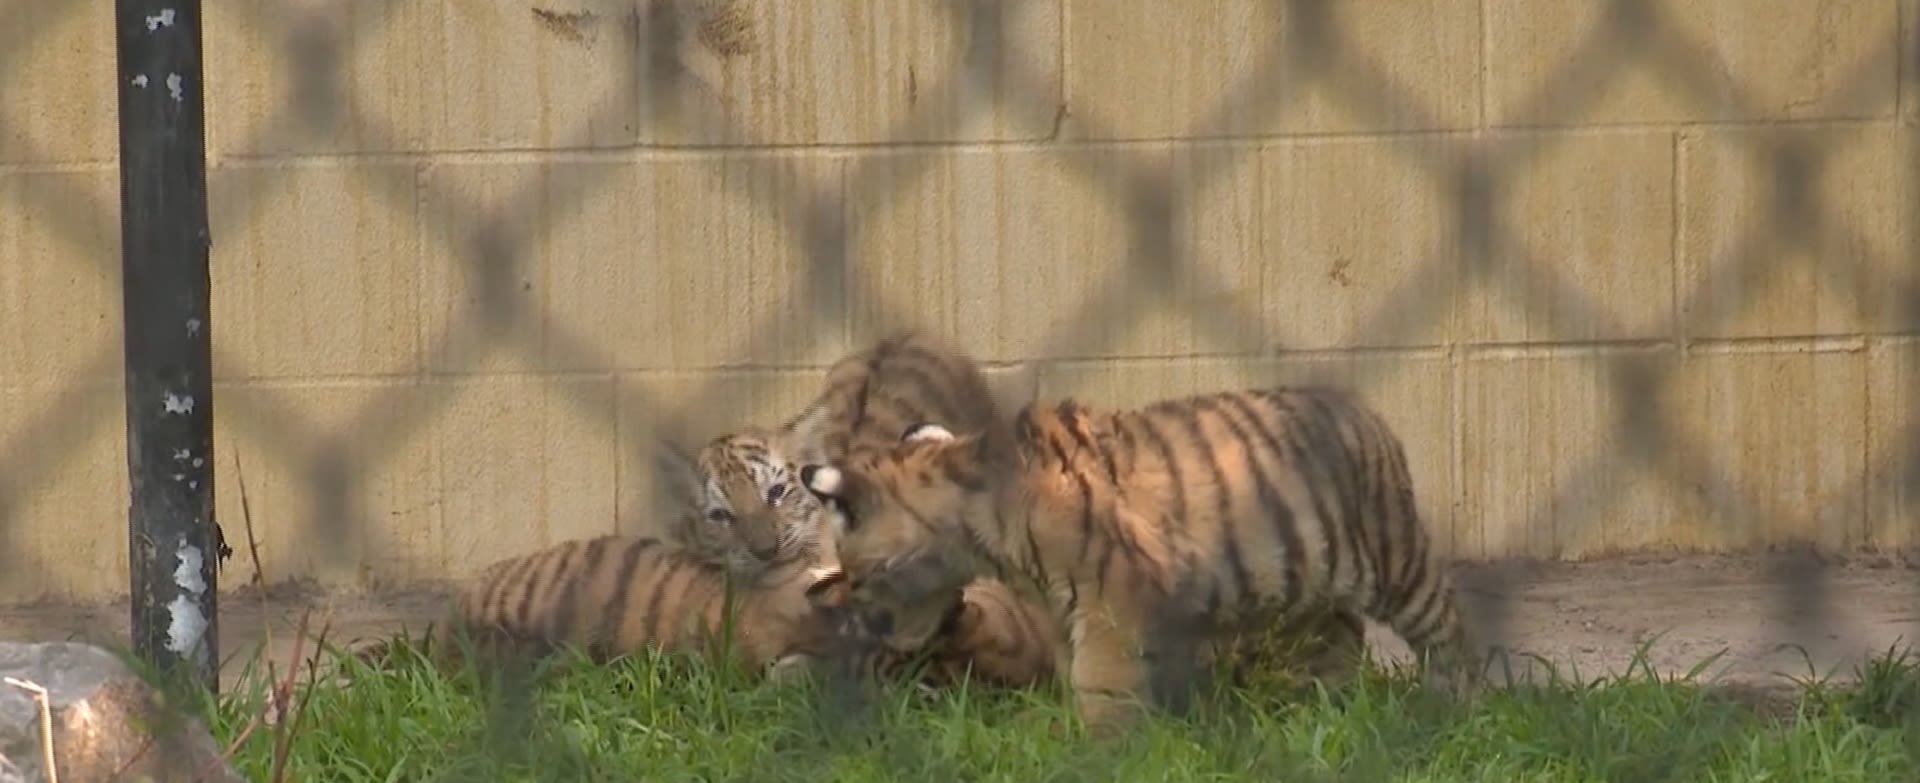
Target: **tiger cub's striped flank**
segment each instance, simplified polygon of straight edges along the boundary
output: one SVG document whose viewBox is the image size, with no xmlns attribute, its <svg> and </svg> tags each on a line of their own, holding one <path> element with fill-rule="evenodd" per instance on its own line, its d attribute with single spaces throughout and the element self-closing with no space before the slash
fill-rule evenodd
<svg viewBox="0 0 1920 783">
<path fill-rule="evenodd" d="M 1081 714 L 1096 731 L 1126 723 L 1130 695 L 1179 707 L 1192 683 L 1179 670 L 1216 640 L 1287 624 L 1302 609 L 1326 605 L 1379 619 L 1408 641 L 1436 677 L 1447 680 L 1465 697 L 1477 688 L 1479 657 L 1458 612 L 1446 564 L 1434 552 L 1418 515 L 1402 443 L 1380 416 L 1344 391 L 1324 388 L 1281 388 L 1218 393 L 1168 400 L 1130 411 L 1102 412 L 1068 400 L 1022 408 L 1005 432 L 957 436 L 935 425 L 920 428 L 890 448 L 859 449 L 836 465 L 804 465 L 800 474 L 809 488 L 842 504 L 845 530 L 837 546 L 858 602 L 905 603 L 931 599 L 982 574 L 1025 580 L 1042 590 L 1072 639 L 1069 676 Z"/>
<path fill-rule="evenodd" d="M 722 566 L 702 561 L 673 544 L 657 538 L 613 535 L 569 541 L 489 565 L 453 598 L 448 617 L 436 625 L 427 641 L 436 661 L 446 666 L 467 645 L 487 663 L 549 655 L 564 645 L 582 649 L 592 661 L 601 662 L 649 648 L 665 652 L 705 655 L 715 651 L 723 633 L 730 633 L 730 653 L 737 662 L 778 677 L 832 658 L 844 659 L 860 654 L 853 637 L 844 634 L 845 616 L 806 598 L 805 589 L 816 578 L 804 569 L 792 566 L 767 572 L 759 582 L 742 582 Z M 385 644 L 361 652 L 362 659 L 384 654 Z"/>
</svg>

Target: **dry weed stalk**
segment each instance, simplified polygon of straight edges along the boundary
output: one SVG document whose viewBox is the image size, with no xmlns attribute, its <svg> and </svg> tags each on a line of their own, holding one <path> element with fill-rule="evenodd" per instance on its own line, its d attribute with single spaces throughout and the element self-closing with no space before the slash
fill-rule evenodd
<svg viewBox="0 0 1920 783">
<path fill-rule="evenodd" d="M 5 683 L 32 693 L 38 706 L 41 735 L 41 747 L 48 783 L 59 783 L 54 752 L 50 699 L 47 689 L 39 684 L 6 676 Z"/>
</svg>

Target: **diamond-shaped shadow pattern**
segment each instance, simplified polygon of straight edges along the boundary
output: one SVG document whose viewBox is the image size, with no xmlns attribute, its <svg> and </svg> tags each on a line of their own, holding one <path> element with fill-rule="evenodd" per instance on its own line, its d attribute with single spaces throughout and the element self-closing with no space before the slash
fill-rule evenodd
<svg viewBox="0 0 1920 783">
<path fill-rule="evenodd" d="M 1509 185 L 1569 137 L 1565 134 L 1475 134 L 1397 147 L 1446 199 L 1453 231 L 1355 330 L 1375 345 L 1420 334 L 1449 311 L 1434 291 L 1473 288 L 1545 323 L 1613 324 L 1617 318 L 1528 243 L 1506 215 Z M 426 234 L 449 240 L 474 301 L 424 340 L 428 363 L 467 367 L 507 353 L 562 367 L 617 367 L 594 341 L 517 295 L 519 276 L 541 231 L 557 231 L 610 187 L 605 175 L 525 182 L 494 199 L 475 199 L 415 174 L 359 174 L 366 197 L 384 209 L 412 210 L 422 188 L 439 205 Z M 844 207 L 851 200 L 884 204 L 927 176 L 926 164 L 864 157 L 823 180 L 779 155 L 728 161 L 749 175 L 713 177 L 754 209 L 773 216 L 807 259 L 786 297 L 809 302 L 813 329 L 784 312 L 767 312 L 729 356 L 760 356 L 792 346 L 792 334 L 833 335 L 852 301 L 878 309 L 879 323 L 907 323 L 909 310 L 867 278 L 848 274 L 869 227 Z M 320 549 L 319 557 L 350 561 L 367 547 L 357 540 L 359 477 L 380 473 L 459 399 L 459 384 L 370 395 L 339 422 L 302 421 L 291 401 L 265 388 L 222 402 L 223 428 L 287 470 L 314 483 L 317 501 L 294 536 Z M 1173 177 L 1157 163 L 1066 155 L 1066 170 L 1083 185 L 1108 195 L 1131 229 L 1123 275 L 1090 283 L 1093 293 L 1039 342 L 1049 356 L 1099 354 L 1143 310 L 1178 306 L 1176 278 L 1206 289 L 1221 283 L 1189 280 L 1201 266 L 1183 226 L 1192 199 L 1251 161 L 1247 147 L 1229 147 Z M 1920 324 L 1920 287 L 1875 273 L 1892 266 L 1861 261 L 1865 244 L 1810 183 L 1834 150 L 1755 136 L 1750 164 L 1778 195 L 1677 309 L 1695 334 L 1738 315 L 1712 295 L 1729 279 L 1753 289 L 1786 272 L 1788 251 L 1826 260 L 1817 273 L 1839 290 L 1894 303 L 1901 323 Z M 1599 494 L 1622 464 L 1638 467 L 1634 475 L 1707 500 L 1714 518 L 1764 525 L 1767 504 L 1746 496 L 1740 481 L 1666 417 L 1672 366 L 1624 352 L 1602 364 L 1620 412 L 1612 453 L 1596 454 L 1571 474 L 1582 478 L 1541 503 L 1535 523 L 1566 531 L 1596 524 L 1608 507 Z M 1591 33 L 1509 111 L 1515 126 L 1562 124 L 1580 120 L 1615 82 L 1649 71 L 1707 116 L 1755 116 L 1755 100 L 1650 0 L 1611 0 Z M 1209 137 L 1228 124 L 1282 116 L 1310 91 L 1355 117 L 1417 119 L 1436 115 L 1355 47 L 1327 0 L 1265 3 L 1286 30 L 1251 59 L 1258 68 L 1192 127 L 1194 137 Z M 348 28 L 242 1 L 233 20 L 283 39 L 291 85 L 279 112 L 237 149 L 261 149 L 271 140 L 320 133 L 342 115 L 356 117 L 359 144 L 378 150 L 401 148 L 398 134 L 369 119 L 344 73 L 355 51 L 383 35 L 392 11 L 359 13 Z M 620 28 L 633 34 L 619 96 L 609 96 L 602 113 L 579 119 L 573 137 L 587 147 L 596 130 L 631 121 L 630 96 L 647 90 L 655 116 L 639 116 L 641 127 L 746 145 L 755 134 L 699 96 L 707 87 L 681 55 L 683 39 L 714 32 L 686 6 L 655 2 L 627 8 Z M 965 107 L 938 120 L 966 124 L 991 109 L 1039 138 L 1051 133 L 1064 111 L 1047 80 L 1009 65 L 1030 62 L 1010 34 L 1031 10 L 1010 2 L 947 0 L 941 4 L 964 46 L 946 73 L 925 76 L 927 104 Z M 45 477 L 66 466 L 77 445 L 105 430 L 105 421 L 70 421 L 54 406 L 0 448 L 0 568 L 9 568 L 11 515 Z M 9 211 L 44 215 L 60 240 L 83 247 L 112 206 L 72 210 L 70 195 L 18 190 Z M 1780 593 L 1777 618 L 1803 636 L 1820 635 L 1824 576 L 1817 568 L 1793 570 Z M 1920 416 L 1905 451 L 1867 468 L 1868 503 L 1920 494 Z M 1231 343 L 1255 332 L 1269 348 L 1290 345 L 1259 313 L 1212 304 L 1184 312 L 1196 330 Z M 0 29 L 0 79 L 13 71 L 27 28 Z M 266 204 L 251 201 L 217 217 L 216 238 L 251 221 Z M 1097 106 L 1073 106 L 1073 124 L 1085 137 L 1107 138 Z M 591 392 L 564 396 L 583 417 L 606 417 L 605 399 Z M 1860 112 L 1888 111 L 1879 94 L 1865 88 L 1839 102 Z M 890 137 L 924 139 L 931 114 L 920 113 Z M 631 403 L 666 423 L 687 415 L 644 399 Z M 1376 364 L 1363 364 L 1351 380 L 1364 390 L 1381 383 Z M 1890 57 L 1910 58 L 1920 47 L 1889 34 Z M 1872 84 L 1880 75 L 1863 70 L 1836 83 Z M 1920 171 L 1920 143 L 1908 144 L 1908 171 Z M 115 345 L 105 345 L 90 365 L 110 366 Z M 686 397 L 705 401 L 720 392 L 717 382 Z M 18 108 L 0 115 L 0 139 L 18 116 Z M 1505 639 L 1503 611 L 1486 633 Z M 64 427 L 73 437 L 49 440 L 48 427 Z M 607 260 L 646 268 L 649 258 Z M 64 445 L 51 453 L 31 446 L 51 441 Z"/>
</svg>

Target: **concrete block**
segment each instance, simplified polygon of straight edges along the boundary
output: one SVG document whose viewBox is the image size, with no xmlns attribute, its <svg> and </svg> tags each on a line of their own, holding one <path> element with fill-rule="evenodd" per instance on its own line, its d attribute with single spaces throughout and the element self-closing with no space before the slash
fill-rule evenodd
<svg viewBox="0 0 1920 783">
<path fill-rule="evenodd" d="M 1341 66 L 1316 74 L 1295 34 L 1300 23 L 1277 3 L 1209 1 L 1172 4 L 1142 0 L 1070 0 L 1067 5 L 1067 110 L 1062 132 L 1073 138 L 1153 138 L 1376 131 L 1472 127 L 1479 117 L 1480 5 L 1464 0 L 1434 0 L 1387 4 L 1344 2 L 1328 4 L 1335 41 L 1325 42 Z M 1178 55 L 1167 48 L 1172 41 L 1208 43 L 1178 46 Z"/>
<path fill-rule="evenodd" d="M 1606 13 L 1607 3 L 1564 3 L 1557 0 L 1493 0 L 1486 4 L 1487 118 L 1492 125 L 1554 125 L 1766 120 L 1888 116 L 1895 106 L 1897 6 L 1884 0 L 1659 0 L 1653 3 L 1652 27 L 1617 28 Z M 1588 78 L 1564 81 L 1565 73 L 1592 74 Z M 1592 66 L 1573 58 L 1598 58 Z M 1610 38 L 1594 38 L 1619 28 Z"/>
<path fill-rule="evenodd" d="M 415 371 L 422 367 L 418 315 L 422 303 L 416 169 L 410 164 L 355 163 L 340 165 L 223 168 L 212 172 L 210 202 L 216 232 L 211 251 L 214 345 L 234 362 L 222 368 L 222 379 L 394 374 Z"/>
<path fill-rule="evenodd" d="M 644 64 L 638 86 L 646 143 L 735 146 L 1034 140 L 1052 136 L 1060 106 L 1060 0 L 1039 0 L 1002 4 L 1001 45 L 995 47 L 984 31 L 968 30 L 965 21 L 977 4 L 874 3 L 861 0 L 817 0 L 802 4 L 768 0 L 668 0 L 639 15 L 640 39 L 664 50 Z M 976 48 L 982 54 L 970 74 L 966 57 Z"/>
<path fill-rule="evenodd" d="M 441 470 L 436 486 L 441 498 L 448 575 L 468 575 L 491 563 L 565 541 L 613 533 L 616 529 L 616 385 L 610 377 L 491 377 L 431 384 L 427 393 L 450 396 L 447 407 L 432 424 Z"/>
<path fill-rule="evenodd" d="M 1914 157 L 1920 146 L 1891 126 L 1836 128 L 1689 130 L 1682 133 L 1681 311 L 1689 335 L 1698 338 L 1850 334 L 1862 331 L 1911 332 L 1920 328 L 1920 316 L 1902 295 L 1920 287 L 1920 274 L 1911 261 L 1920 250 L 1920 230 L 1914 226 Z M 1784 169 L 1774 163 L 1781 149 L 1810 157 L 1810 166 Z"/>
<path fill-rule="evenodd" d="M 811 264 L 803 216 L 819 208 L 829 230 L 838 231 L 837 165 L 834 161 L 752 157 L 718 159 L 705 157 L 624 162 L 434 165 L 426 173 L 427 286 L 436 293 L 423 318 L 428 342 L 447 338 L 428 360 L 436 370 L 594 370 L 824 364 L 845 350 L 845 320 L 840 299 L 839 257 L 828 257 L 832 271 L 823 292 Z M 468 267 L 478 262 L 512 263 L 506 286 L 490 299 Z M 495 250 L 474 241 L 489 236 Z"/>
<path fill-rule="evenodd" d="M 1862 478 L 1866 475 L 1868 366 L 1865 351 L 1846 352 L 1693 354 L 1668 398 L 1675 407 L 1673 443 L 1732 492 L 1725 497 L 1693 476 L 1672 535 L 1734 546 L 1809 542 L 1828 552 L 1857 548 L 1867 540 Z"/>
<path fill-rule="evenodd" d="M 1670 486 L 1659 479 L 1660 471 L 1636 450 L 1629 429 L 1629 418 L 1645 411 L 1652 401 L 1620 398 L 1615 374 L 1632 371 L 1671 374 L 1679 363 L 1670 353 L 1570 349 L 1545 353 L 1489 352 L 1469 358 L 1462 366 L 1459 450 L 1462 482 L 1458 523 L 1462 558 L 1551 557 L 1569 559 L 1675 545 L 1676 503 Z"/>
<path fill-rule="evenodd" d="M 1256 151 L 1080 150 L 1059 153 L 1032 151 L 921 151 L 861 160 L 858 166 L 889 166 L 908 189 L 901 193 L 853 191 L 850 222 L 856 288 L 853 327 L 858 334 L 911 325 L 953 336 L 983 361 L 1101 356 L 1158 356 L 1252 352 L 1266 344 L 1268 330 L 1260 320 L 1262 214 L 1260 161 Z M 1171 207 L 1170 219 L 1157 227 L 1149 216 L 1170 214 L 1159 209 L 1136 210 L 1156 199 Z"/>
<path fill-rule="evenodd" d="M 1267 359 L 1246 357 L 1161 360 L 1107 360 L 1053 363 L 1040 368 L 1038 396 L 1044 401 L 1072 396 L 1087 404 L 1113 408 L 1139 407 L 1160 399 L 1217 391 L 1306 383 L 1338 384 L 1356 389 L 1390 422 L 1406 448 L 1418 503 L 1438 549 L 1457 555 L 1462 531 L 1456 529 L 1452 434 L 1454 401 L 1452 368 L 1441 356 L 1380 354 L 1363 356 Z"/>
<path fill-rule="evenodd" d="M 0 164 L 108 162 L 118 159 L 116 61 L 114 42 L 114 6 L 110 3 L 18 3 L 8 7 L 8 22 L 0 37 L 0 89 L 4 89 L 6 110 L 0 112 Z"/>
<path fill-rule="evenodd" d="M 1906 338 L 1888 342 L 1873 349 L 1868 358 L 1868 411 L 1866 460 L 1869 472 L 1866 484 L 1867 526 L 1866 543 L 1876 548 L 1894 550 L 1920 547 L 1920 438 L 1914 437 L 1920 425 L 1920 340 Z"/>
<path fill-rule="evenodd" d="M 117 179 L 112 171 L 0 173 L 0 207 L 9 217 L 0 223 L 0 325 L 0 386 L 39 383 L 78 371 L 89 373 L 102 382 L 118 383 L 122 351 L 122 309 Z"/>
<path fill-rule="evenodd" d="M 1902 73 L 1900 102 L 1903 116 L 1910 120 L 1920 117 L 1920 81 L 1913 78 L 1916 67 L 1920 67 L 1920 0 L 1904 0 L 1900 13 L 1901 20 L 1902 60 Z"/>
<path fill-rule="evenodd" d="M 1461 261 L 1453 190 L 1432 172 L 1450 168 L 1445 145 L 1426 138 L 1287 144 L 1265 147 L 1261 153 L 1259 257 L 1263 263 L 1262 294 L 1270 342 L 1288 350 L 1433 345 L 1449 342 L 1455 333 Z"/>
<path fill-rule="evenodd" d="M 1514 139 L 1514 143 L 1546 145 L 1542 154 L 1511 173 L 1499 190 L 1501 220 L 1519 248 L 1496 255 L 1491 276 L 1464 290 L 1464 340 L 1501 343 L 1642 339 L 1671 335 L 1673 328 L 1674 137 L 1670 133 L 1635 132 Z"/>
<path fill-rule="evenodd" d="M 1728 551 L 1806 540 L 1831 551 L 1860 544 L 1864 527 L 1858 504 L 1865 446 L 1864 357 L 1853 353 L 1699 353 L 1682 360 L 1666 352 L 1603 353 L 1582 351 L 1545 358 L 1478 357 L 1466 365 L 1461 474 L 1468 477 L 1462 514 L 1485 525 L 1484 554 L 1578 558 L 1646 550 Z M 1650 398 L 1622 398 L 1618 378 L 1634 371 L 1658 378 Z M 1663 415 L 1652 427 L 1635 420 L 1654 411 Z"/>
<path fill-rule="evenodd" d="M 221 579 L 225 590 L 247 585 L 259 570 L 270 585 L 300 579 L 333 589 L 359 589 L 378 584 L 401 584 L 443 577 L 447 567 L 443 528 L 448 500 L 441 465 L 443 449 L 435 436 L 440 431 L 483 428 L 487 419 L 457 419 L 446 389 L 409 382 L 348 382 L 224 383 L 216 385 L 215 451 L 216 515 L 235 553 Z M 249 550 L 246 515 L 249 510 L 260 553 L 257 567 Z M 497 520 L 467 517 L 457 523 L 470 530 Z"/>
<path fill-rule="evenodd" d="M 208 7 L 206 25 L 209 71 L 222 77 L 209 98 L 210 145 L 217 157 L 432 150 L 535 149 L 629 146 L 637 139 L 637 92 L 632 83 L 637 57 L 632 3 L 586 0 L 555 8 L 498 2 L 452 3 L 385 3 L 376 1 L 273 3 L 247 0 Z"/>
<path fill-rule="evenodd" d="M 422 168 L 421 199 L 423 306 L 417 315 L 427 368 L 438 373 L 537 372 L 548 369 L 543 342 L 549 314 L 545 243 L 548 237 L 582 233 L 590 237 L 612 234 L 625 247 L 616 255 L 607 247 L 593 257 L 610 270 L 620 265 L 606 260 L 626 257 L 635 226 L 605 218 L 615 210 L 609 205 L 595 211 L 590 222 L 548 206 L 549 182 L 575 182 L 592 195 L 575 203 L 574 209 L 588 210 L 616 199 L 632 170 L 624 164 L 467 164 L 439 163 Z"/>
<path fill-rule="evenodd" d="M 1016 363 L 982 368 L 986 381 L 999 409 L 1003 415 L 1009 415 L 1038 399 L 1039 383 L 1039 369 L 1035 363 Z"/>
<path fill-rule="evenodd" d="M 51 384 L 0 389 L 0 406 L 17 413 L 0 420 L 0 510 L 0 605 L 41 600 L 89 599 L 127 593 L 128 528 L 127 485 L 123 391 L 118 383 L 69 387 Z"/>
</svg>

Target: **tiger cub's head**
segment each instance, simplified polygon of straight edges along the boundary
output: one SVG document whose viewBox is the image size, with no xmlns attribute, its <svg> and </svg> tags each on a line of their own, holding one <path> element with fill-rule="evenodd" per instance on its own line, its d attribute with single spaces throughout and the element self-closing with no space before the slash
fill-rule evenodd
<svg viewBox="0 0 1920 783">
<path fill-rule="evenodd" d="M 968 522 L 992 519 L 994 499 L 987 478 L 986 455 L 978 435 L 957 436 L 937 424 L 919 424 L 909 428 L 898 442 L 882 448 L 856 448 L 837 464 L 810 464 L 800 467 L 799 476 L 808 489 L 838 507 L 838 527 L 834 547 L 854 597 L 865 604 L 899 607 L 918 617 L 929 617 L 954 599 L 980 569 L 978 538 Z"/>
<path fill-rule="evenodd" d="M 762 431 L 750 430 L 718 436 L 707 443 L 696 459 L 698 513 L 683 519 L 674 534 L 681 544 L 704 560 L 725 565 L 735 573 L 758 574 L 776 566 L 804 563 L 822 573 L 838 569 L 831 547 L 830 530 L 836 526 L 837 508 L 805 489 L 796 472 Z"/>
</svg>

